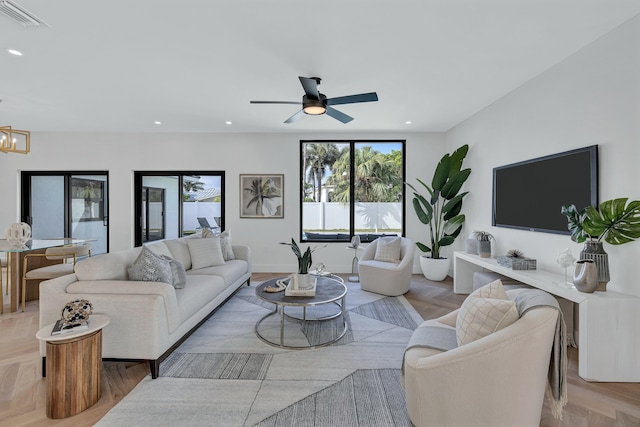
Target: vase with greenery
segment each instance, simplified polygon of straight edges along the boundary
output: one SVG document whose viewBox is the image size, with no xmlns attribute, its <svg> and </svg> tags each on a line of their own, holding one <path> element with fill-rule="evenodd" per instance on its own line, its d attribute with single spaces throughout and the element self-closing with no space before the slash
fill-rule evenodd
<svg viewBox="0 0 640 427">
<path fill-rule="evenodd" d="M 598 291 L 605 291 L 610 278 L 608 262 L 608 256 L 603 247 L 603 241 L 613 245 L 619 245 L 631 242 L 640 238 L 640 201 L 632 201 L 627 204 L 628 198 L 617 198 L 600 203 L 598 207 L 588 206 L 579 212 L 574 205 L 563 205 L 560 212 L 568 218 L 568 228 L 571 232 L 571 239 L 578 243 L 585 243 L 585 248 L 581 251 L 580 259 L 593 259 L 596 263 L 598 274 Z"/>
<path fill-rule="evenodd" d="M 427 244 L 417 241 L 416 246 L 425 253 L 430 253 L 430 257 L 421 256 L 421 266 L 424 258 L 429 258 L 436 260 L 446 259 L 441 256 L 441 248 L 452 244 L 460 233 L 466 216 L 460 213 L 462 208 L 463 199 L 469 192 L 460 192 L 462 186 L 471 173 L 471 169 L 462 169 L 462 163 L 468 152 L 468 145 L 465 144 L 450 154 L 445 154 L 438 163 L 431 182 L 430 186 L 418 178 L 418 182 L 426 189 L 428 195 L 423 195 L 411 184 L 406 183 L 413 191 L 413 206 L 420 222 L 428 226 L 431 241 Z M 438 274 L 426 273 L 423 266 L 423 272 L 429 280 L 443 280 L 448 272 L 449 266 L 449 259 L 445 262 L 440 262 Z M 446 263 L 446 271 L 443 277 L 442 274 Z"/>
</svg>

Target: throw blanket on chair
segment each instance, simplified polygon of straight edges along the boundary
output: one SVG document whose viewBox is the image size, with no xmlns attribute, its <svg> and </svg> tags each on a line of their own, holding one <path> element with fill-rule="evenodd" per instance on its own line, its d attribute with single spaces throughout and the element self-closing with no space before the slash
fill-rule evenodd
<svg viewBox="0 0 640 427">
<path fill-rule="evenodd" d="M 520 317 L 530 310 L 541 307 L 551 307 L 558 310 L 558 315 L 552 348 L 548 377 L 548 381 L 546 394 L 550 401 L 553 416 L 557 419 L 562 420 L 562 411 L 568 401 L 566 380 L 567 374 L 567 349 L 565 323 L 557 300 L 551 295 L 541 290 L 535 289 L 527 289 L 518 293 L 514 300 Z M 430 348 L 442 351 L 447 351 L 457 347 L 456 330 L 434 326 L 424 326 L 416 329 L 410 339 L 405 352 L 413 348 Z M 404 375 L 404 358 L 403 356 L 402 375 Z"/>
<path fill-rule="evenodd" d="M 566 328 L 562 312 L 556 299 L 551 295 L 546 292 L 536 289 L 531 289 L 520 292 L 515 298 L 516 306 L 521 318 L 528 310 L 540 307 L 552 307 L 558 309 L 558 315 L 552 349 L 551 358 L 548 376 L 547 396 L 549 397 L 553 416 L 558 419 L 562 420 L 562 413 L 564 406 L 568 403 L 566 378 L 567 376 L 567 343 Z"/>
</svg>

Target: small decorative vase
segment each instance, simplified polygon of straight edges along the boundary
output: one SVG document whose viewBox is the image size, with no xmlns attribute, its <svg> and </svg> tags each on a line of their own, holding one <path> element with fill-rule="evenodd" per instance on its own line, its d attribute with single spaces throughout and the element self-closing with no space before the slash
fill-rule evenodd
<svg viewBox="0 0 640 427">
<path fill-rule="evenodd" d="M 478 240 L 474 238 L 468 238 L 466 241 L 466 252 L 469 254 L 478 255 Z"/>
<path fill-rule="evenodd" d="M 23 222 L 19 223 L 15 223 L 11 225 L 7 228 L 5 236 L 7 240 L 11 245 L 16 246 L 20 246 L 24 245 L 28 242 L 31 237 L 31 227 L 26 223 Z"/>
<path fill-rule="evenodd" d="M 610 280 L 609 266 L 608 261 L 608 255 L 604 250 L 602 242 L 590 241 L 586 241 L 583 249 L 580 253 L 580 260 L 589 259 L 594 261 L 597 270 L 598 284 L 596 291 L 606 291 L 607 284 Z"/>
<path fill-rule="evenodd" d="M 578 291 L 586 293 L 593 293 L 596 289 L 598 285 L 598 274 L 596 265 L 594 261 L 590 259 L 584 259 L 576 262 L 575 273 L 574 271 L 573 282 Z"/>
<path fill-rule="evenodd" d="M 479 256 L 483 258 L 490 258 L 491 256 L 491 241 L 489 240 L 478 240 L 477 242 L 478 252 Z"/>
</svg>

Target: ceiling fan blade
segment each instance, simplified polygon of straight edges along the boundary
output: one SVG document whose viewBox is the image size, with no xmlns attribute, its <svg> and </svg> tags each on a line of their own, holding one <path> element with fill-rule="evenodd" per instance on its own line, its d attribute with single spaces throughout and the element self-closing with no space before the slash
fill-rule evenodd
<svg viewBox="0 0 640 427">
<path fill-rule="evenodd" d="M 304 77 L 299 76 L 299 79 L 304 89 L 306 95 L 315 99 L 319 99 L 318 84 L 317 79 Z"/>
<path fill-rule="evenodd" d="M 283 123 L 288 124 L 292 123 L 300 119 L 304 114 L 304 110 L 300 110 L 292 116 L 287 119 L 287 120 Z"/>
<path fill-rule="evenodd" d="M 353 120 L 353 117 L 351 117 L 331 107 L 327 106 L 326 109 L 326 114 L 340 121 L 345 124 Z"/>
<path fill-rule="evenodd" d="M 301 102 L 291 101 L 250 101 L 251 104 L 292 104 L 299 105 L 303 104 Z"/>
<path fill-rule="evenodd" d="M 328 105 L 335 105 L 355 103 L 368 102 L 378 101 L 378 97 L 376 92 L 372 92 L 370 93 L 366 93 L 354 95 L 339 97 L 331 98 L 326 100 Z"/>
</svg>

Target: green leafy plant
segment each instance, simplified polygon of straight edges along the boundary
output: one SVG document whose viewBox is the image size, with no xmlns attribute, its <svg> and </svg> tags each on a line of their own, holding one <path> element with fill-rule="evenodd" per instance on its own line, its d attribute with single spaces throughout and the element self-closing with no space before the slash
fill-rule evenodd
<svg viewBox="0 0 640 427">
<path fill-rule="evenodd" d="M 473 234 L 476 239 L 480 241 L 487 241 L 494 240 L 494 236 L 491 234 L 487 232 L 483 231 L 474 231 Z"/>
<path fill-rule="evenodd" d="M 280 244 L 291 246 L 292 251 L 296 256 L 298 260 L 298 274 L 308 274 L 310 268 L 312 264 L 312 253 L 321 248 L 326 246 L 310 248 L 309 246 L 303 254 L 298 245 L 292 237 L 291 243 L 287 243 L 281 242 Z"/>
<path fill-rule="evenodd" d="M 581 243 L 588 239 L 592 241 L 605 241 L 613 245 L 618 245 L 630 242 L 640 238 L 640 201 L 632 201 L 627 204 L 628 198 L 617 198 L 600 203 L 599 207 L 588 206 L 579 212 L 574 205 L 563 205 L 560 212 L 568 218 L 568 228 L 571 232 L 571 239 L 576 242 Z"/>
<path fill-rule="evenodd" d="M 415 243 L 422 252 L 431 252 L 431 258 L 441 258 L 440 253 L 441 248 L 452 244 L 460 233 L 466 216 L 461 213 L 463 199 L 469 192 L 459 193 L 462 186 L 471 173 L 471 169 L 462 169 L 462 163 L 468 151 L 468 145 L 465 144 L 457 149 L 451 154 L 445 154 L 440 161 L 437 166 L 430 186 L 418 178 L 419 183 L 426 189 L 429 195 L 424 196 L 410 184 L 406 184 L 414 191 L 413 206 L 419 220 L 424 224 L 429 226 L 430 236 L 430 246 L 420 242 Z"/>
</svg>

